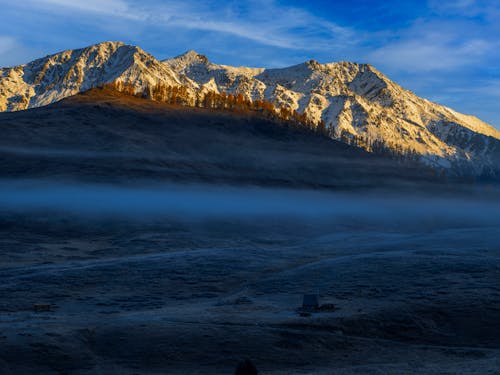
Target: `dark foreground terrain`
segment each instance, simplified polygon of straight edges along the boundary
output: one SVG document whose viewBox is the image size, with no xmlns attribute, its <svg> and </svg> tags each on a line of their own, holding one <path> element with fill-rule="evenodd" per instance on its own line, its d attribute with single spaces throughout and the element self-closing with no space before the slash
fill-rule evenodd
<svg viewBox="0 0 500 375">
<path fill-rule="evenodd" d="M 499 374 L 500 370 L 500 196 L 493 187 L 450 187 L 428 170 L 400 164 L 300 130 L 283 127 L 250 113 L 223 113 L 174 107 L 97 90 L 48 107 L 0 116 L 0 374 L 232 374 L 238 362 L 249 357 L 263 374 Z M 335 308 L 301 317 L 297 310 L 304 294 L 319 294 L 320 304 L 333 304 Z"/>
<path fill-rule="evenodd" d="M 289 212 L 279 201 L 274 216 L 265 211 L 270 199 L 277 200 L 273 192 L 245 193 L 254 202 L 251 209 L 236 194 L 223 199 L 214 192 L 203 196 L 208 205 L 194 214 L 187 205 L 162 206 L 176 215 L 159 215 L 155 210 L 103 205 L 81 213 L 79 206 L 70 206 L 66 212 L 26 211 L 26 206 L 3 211 L 0 228 L 0 370 L 4 374 L 231 374 L 239 360 L 249 357 L 263 374 L 388 374 L 497 374 L 500 370 L 500 259 L 498 202 L 471 203 L 466 209 L 453 208 L 456 202 L 424 198 L 412 201 L 351 196 L 309 196 L 315 215 L 302 204 L 310 193 L 278 193 L 300 207 Z M 297 311 L 304 293 L 319 293 L 321 303 L 333 303 L 337 309 L 301 317 Z M 166 189 L 166 194 L 182 201 L 188 197 Z M 240 213 L 222 209 L 224 200 L 232 208 L 240 206 Z M 429 213 L 421 211 L 424 204 L 433 209 Z M 95 198 L 102 203 L 106 195 Z"/>
</svg>

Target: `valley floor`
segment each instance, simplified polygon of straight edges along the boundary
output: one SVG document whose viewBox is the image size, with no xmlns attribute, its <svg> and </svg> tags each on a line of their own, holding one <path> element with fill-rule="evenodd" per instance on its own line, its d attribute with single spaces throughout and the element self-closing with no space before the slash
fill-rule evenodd
<svg viewBox="0 0 500 375">
<path fill-rule="evenodd" d="M 114 217 L 85 213 L 2 209 L 0 231 L 0 374 L 232 374 L 238 361 L 250 358 L 262 374 L 456 374 L 499 374 L 500 368 L 500 227 L 498 219 L 471 217 L 464 212 L 446 220 L 441 216 L 423 214 L 415 207 L 408 207 L 408 218 L 383 211 L 387 205 L 382 199 L 369 216 L 349 218 L 329 215 L 314 218 L 291 214 L 280 217 L 246 216 L 167 217 L 155 216 Z M 333 303 L 337 310 L 300 317 L 297 310 L 305 293 L 319 293 L 321 303 Z"/>
</svg>

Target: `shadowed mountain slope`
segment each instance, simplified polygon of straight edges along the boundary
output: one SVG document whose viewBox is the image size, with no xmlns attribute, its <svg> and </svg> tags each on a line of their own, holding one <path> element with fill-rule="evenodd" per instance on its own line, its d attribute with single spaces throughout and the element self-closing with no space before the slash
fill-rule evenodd
<svg viewBox="0 0 500 375">
<path fill-rule="evenodd" d="M 223 112 L 204 109 L 175 106 L 125 95 L 108 89 L 95 89 L 45 107 L 25 111 L 0 114 L 2 137 L 0 141 L 0 173 L 2 177 L 81 179 L 102 182 L 121 182 L 132 183 L 145 180 L 152 182 L 179 181 L 288 186 L 302 186 L 334 188 L 382 186 L 412 181 L 432 181 L 436 179 L 431 171 L 416 165 L 401 165 L 396 162 L 308 131 L 295 128 L 264 118 L 255 112 Z"/>
</svg>

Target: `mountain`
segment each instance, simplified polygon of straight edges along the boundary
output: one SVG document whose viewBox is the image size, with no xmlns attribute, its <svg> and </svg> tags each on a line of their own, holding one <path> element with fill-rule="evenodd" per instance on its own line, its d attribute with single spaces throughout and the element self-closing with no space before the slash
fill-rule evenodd
<svg viewBox="0 0 500 375">
<path fill-rule="evenodd" d="M 403 152 L 411 151 L 419 155 L 425 163 L 462 174 L 483 175 L 499 175 L 500 166 L 500 131 L 472 116 L 468 116 L 421 98 L 393 82 L 371 65 L 346 62 L 321 64 L 313 60 L 287 68 L 277 69 L 234 67 L 212 63 L 203 55 L 191 51 L 172 59 L 159 61 L 139 48 L 121 43 L 105 42 L 88 48 L 66 51 L 39 59 L 25 65 L 0 70 L 0 111 L 12 111 L 43 106 L 103 84 L 116 81 L 130 84 L 138 90 L 159 83 L 185 86 L 193 97 L 196 92 L 210 91 L 240 94 L 253 100 L 266 99 L 278 107 L 285 106 L 307 114 L 314 121 L 323 120 L 329 129 L 332 138 L 355 143 L 370 151 L 376 141 Z"/>
<path fill-rule="evenodd" d="M 370 65 L 345 62 L 322 64 L 312 60 L 302 64 L 282 69 L 264 69 L 238 68 L 210 63 L 205 56 L 190 51 L 176 58 L 163 61 L 182 78 L 183 84 L 202 89 L 207 88 L 218 92 L 241 93 L 252 99 L 266 99 L 278 106 L 288 106 L 306 114 L 316 121 L 322 119 L 330 129 L 333 138 L 340 139 L 345 134 L 366 138 L 368 142 L 376 140 L 407 150 L 412 150 L 423 156 L 425 162 L 447 168 L 460 163 L 462 167 L 473 168 L 474 174 L 497 168 L 500 151 L 500 131 L 472 116 L 467 116 L 419 97 L 393 82 Z"/>
<path fill-rule="evenodd" d="M 14 111 L 43 106 L 98 86 L 104 83 L 116 81 L 132 84 L 140 88 L 161 82 L 170 85 L 180 85 L 176 74 L 165 65 L 138 47 L 126 45 L 119 42 L 106 42 L 82 49 L 70 50 L 42 58 L 21 66 L 0 69 L 0 111 Z"/>
</svg>

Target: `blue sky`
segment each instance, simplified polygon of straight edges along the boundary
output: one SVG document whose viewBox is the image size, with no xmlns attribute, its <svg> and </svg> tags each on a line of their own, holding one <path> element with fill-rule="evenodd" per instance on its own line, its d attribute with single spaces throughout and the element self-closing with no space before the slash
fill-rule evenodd
<svg viewBox="0 0 500 375">
<path fill-rule="evenodd" d="M 253 0 L 248 1 L 190 0 L 177 1 L 165 0 L 28 0 L 18 1 L 0 0 L 0 66 L 11 66 L 66 49 L 81 47 L 107 40 L 118 40 L 137 45 L 161 59 L 172 57 L 190 49 L 206 54 L 211 61 L 224 64 L 276 67 L 285 66 L 313 59 L 323 62 L 344 60 L 370 63 L 397 82 L 420 95 L 451 107 L 461 112 L 474 114 L 500 129 L 500 1 L 483 1 L 465 0 L 343 1 L 329 0 L 305 1 Z"/>
</svg>

